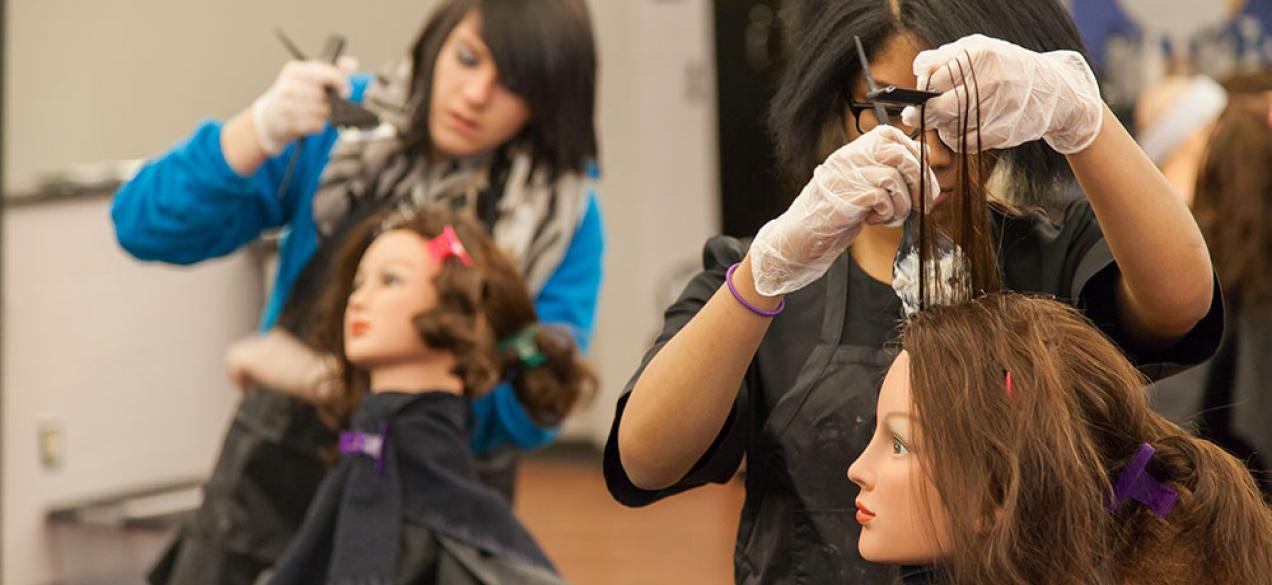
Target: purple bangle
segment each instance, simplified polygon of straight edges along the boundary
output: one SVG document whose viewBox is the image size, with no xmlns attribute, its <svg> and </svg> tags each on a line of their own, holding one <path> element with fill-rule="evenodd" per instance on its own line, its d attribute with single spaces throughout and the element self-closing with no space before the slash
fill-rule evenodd
<svg viewBox="0 0 1272 585">
<path fill-rule="evenodd" d="M 781 299 L 777 308 L 773 310 L 769 311 L 762 309 L 751 304 L 742 297 L 734 287 L 731 281 L 734 273 L 739 266 L 740 262 L 731 265 L 728 269 L 726 275 L 726 284 L 728 289 L 739 303 L 752 312 L 763 317 L 775 317 L 783 311 L 785 306 L 785 298 Z"/>
</svg>

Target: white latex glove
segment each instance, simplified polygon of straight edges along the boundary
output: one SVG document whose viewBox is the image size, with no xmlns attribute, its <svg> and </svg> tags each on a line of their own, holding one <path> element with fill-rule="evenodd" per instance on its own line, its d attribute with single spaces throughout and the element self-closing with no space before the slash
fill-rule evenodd
<svg viewBox="0 0 1272 585">
<path fill-rule="evenodd" d="M 246 392 L 258 386 L 282 392 L 310 402 L 322 402 L 329 398 L 335 384 L 336 362 L 333 357 L 315 351 L 286 331 L 275 328 L 263 334 L 254 335 L 240 340 L 230 345 L 225 356 L 227 376 L 241 391 Z"/>
<path fill-rule="evenodd" d="M 980 146 L 981 150 L 1009 148 L 1041 138 L 1059 153 L 1069 154 L 1081 151 L 1090 145 L 1101 129 L 1104 107 L 1094 73 L 1080 54 L 1072 51 L 1035 52 L 1005 41 L 976 34 L 918 54 L 913 65 L 919 88 L 944 94 L 926 103 L 927 127 L 937 130 L 943 142 L 952 149 L 959 150 L 959 115 L 968 91 L 980 106 Z M 968 117 L 967 149 L 975 152 L 977 116 L 973 101 Z M 903 124 L 919 127 L 918 107 L 911 106 L 902 111 Z"/>
<path fill-rule="evenodd" d="M 253 102 L 251 110 L 259 144 L 266 154 L 273 156 L 299 137 L 320 132 L 325 126 L 330 113 L 330 107 L 325 92 L 327 88 L 334 88 L 345 98 L 350 94 L 351 88 L 348 78 L 356 69 L 358 62 L 350 57 L 342 57 L 335 66 L 321 61 L 291 61 L 284 66 L 271 87 Z"/>
<path fill-rule="evenodd" d="M 760 229 L 750 248 L 752 270 L 757 292 L 769 296 L 784 294 L 800 289 L 823 275 L 830 265 L 852 242 L 865 224 L 901 225 L 911 210 L 912 199 L 919 191 L 920 145 L 893 126 L 879 126 L 835 151 L 815 171 L 813 177 L 786 211 Z M 936 176 L 929 167 L 927 177 L 931 195 L 939 192 Z"/>
</svg>

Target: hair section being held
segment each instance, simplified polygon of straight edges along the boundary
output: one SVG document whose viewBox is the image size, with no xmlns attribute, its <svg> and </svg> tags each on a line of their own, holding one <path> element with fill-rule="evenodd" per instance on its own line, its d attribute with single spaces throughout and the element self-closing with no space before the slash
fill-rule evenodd
<svg viewBox="0 0 1272 585">
<path fill-rule="evenodd" d="M 996 292 L 959 305 L 932 307 L 917 314 L 904 328 L 901 345 L 911 356 L 910 388 L 921 430 L 916 452 L 948 511 L 954 551 L 944 564 L 950 584 L 994 585 L 1104 583 L 1181 585 L 1208 582 L 1242 585 L 1265 584 L 1272 573 L 1272 515 L 1243 465 L 1214 445 L 1194 437 L 1150 409 L 1143 378 L 1109 339 L 1073 308 L 1053 300 Z M 1144 444 L 1155 451 L 1143 470 L 1154 484 L 1179 495 L 1174 506 L 1153 508 L 1133 499 L 1114 501 L 1114 489 Z"/>
</svg>

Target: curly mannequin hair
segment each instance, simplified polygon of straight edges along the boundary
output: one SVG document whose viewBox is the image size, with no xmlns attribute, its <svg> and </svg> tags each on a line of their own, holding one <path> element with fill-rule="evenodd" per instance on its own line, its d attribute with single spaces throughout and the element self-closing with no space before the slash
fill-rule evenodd
<svg viewBox="0 0 1272 585">
<path fill-rule="evenodd" d="M 369 217 L 354 228 L 343 247 L 336 253 L 313 344 L 336 357 L 338 364 L 338 393 L 324 408 L 328 421 L 343 426 L 369 388 L 369 375 L 352 365 L 345 354 L 343 320 L 357 268 L 366 250 L 379 234 L 392 230 L 409 230 L 429 240 L 439 235 L 447 225 L 451 225 L 474 263 L 470 269 L 454 256 L 446 259 L 433 281 L 437 291 L 437 305 L 412 320 L 426 346 L 451 352 L 456 358 L 454 374 L 463 381 L 465 397 L 473 398 L 488 392 L 500 381 L 510 381 L 519 399 L 535 421 L 549 426 L 560 422 L 575 405 L 595 394 L 596 377 L 584 362 L 571 335 L 541 324 L 533 339 L 545 360 L 534 367 L 526 367 L 513 349 L 501 350 L 497 342 L 538 324 L 534 304 L 517 268 L 495 245 L 476 218 L 439 207 L 424 207 L 409 217 L 393 210 Z"/>
<path fill-rule="evenodd" d="M 947 584 L 1027 584 L 1265 584 L 1272 573 L 1272 516 L 1243 465 L 1216 445 L 1194 437 L 1149 409 L 1144 378 L 1106 337 L 1075 309 L 1054 300 L 997 292 L 960 305 L 934 307 L 920 312 L 905 325 L 900 342 L 911 358 L 912 407 L 921 426 L 915 452 L 948 513 L 953 551 L 943 564 Z M 1157 449 L 1146 470 L 1179 493 L 1178 503 L 1163 520 L 1137 502 L 1126 502 L 1110 513 L 1104 508 L 1113 483 L 1144 442 Z M 1011 372 L 1014 391 L 1010 396 L 1005 387 L 1005 372 Z"/>
</svg>

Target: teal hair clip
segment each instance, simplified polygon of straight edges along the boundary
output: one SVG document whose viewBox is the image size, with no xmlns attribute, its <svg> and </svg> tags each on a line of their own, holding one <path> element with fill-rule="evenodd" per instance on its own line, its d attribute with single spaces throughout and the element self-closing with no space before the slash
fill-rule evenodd
<svg viewBox="0 0 1272 585">
<path fill-rule="evenodd" d="M 527 369 L 536 367 L 543 364 L 547 360 L 547 356 L 540 350 L 534 338 L 541 328 L 536 324 L 525 328 L 519 332 L 498 342 L 498 350 L 503 351 L 511 350 L 515 352 L 522 365 Z"/>
</svg>

